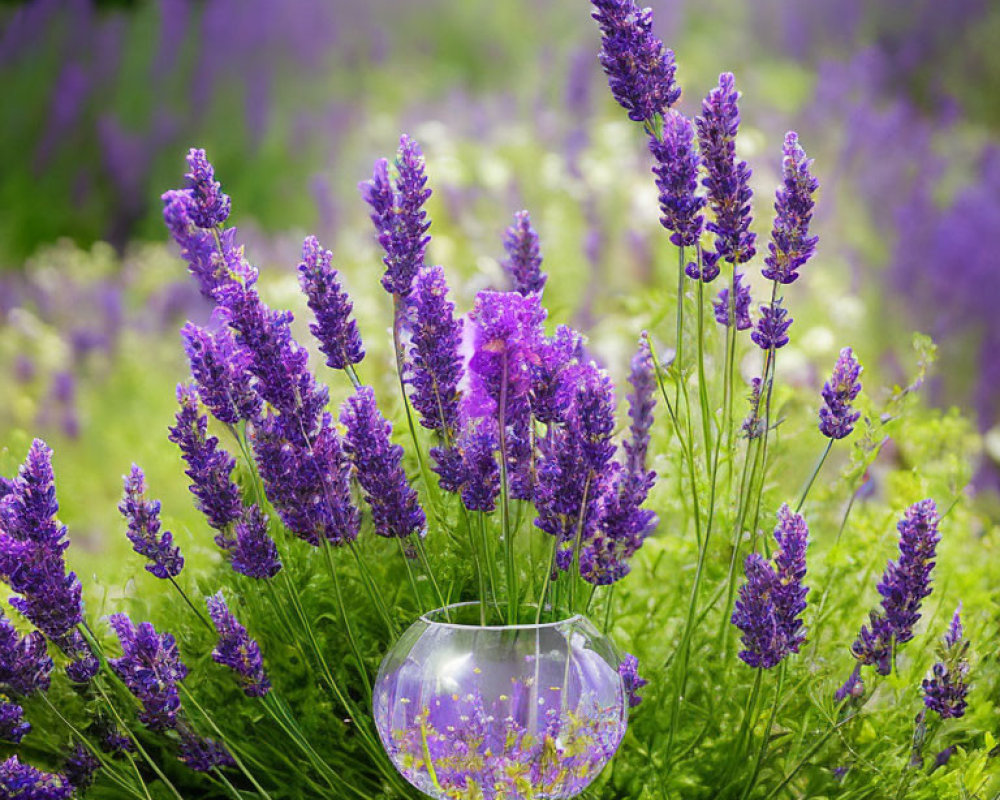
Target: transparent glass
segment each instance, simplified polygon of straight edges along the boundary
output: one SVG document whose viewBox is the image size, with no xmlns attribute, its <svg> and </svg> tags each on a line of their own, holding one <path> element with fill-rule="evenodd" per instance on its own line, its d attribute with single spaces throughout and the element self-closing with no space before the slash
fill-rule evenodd
<svg viewBox="0 0 1000 800">
<path fill-rule="evenodd" d="M 415 787 L 432 798 L 472 800 L 553 800 L 577 796 L 593 781 L 615 753 L 626 731 L 628 706 L 614 646 L 587 618 L 579 615 L 553 623 L 512 625 L 479 625 L 479 603 L 463 603 L 424 614 L 402 636 L 382 662 L 374 691 L 374 717 L 383 746 L 400 773 Z M 521 618 L 535 619 L 534 609 Z"/>
</svg>

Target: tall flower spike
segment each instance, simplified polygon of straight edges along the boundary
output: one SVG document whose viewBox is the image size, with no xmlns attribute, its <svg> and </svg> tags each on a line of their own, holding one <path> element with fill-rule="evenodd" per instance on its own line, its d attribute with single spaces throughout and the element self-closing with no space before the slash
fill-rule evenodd
<svg viewBox="0 0 1000 800">
<path fill-rule="evenodd" d="M 210 738 L 202 737 L 189 730 L 182 731 L 178 757 L 187 767 L 197 772 L 208 773 L 221 768 L 234 767 L 236 762 L 224 745 Z"/>
<path fill-rule="evenodd" d="M 627 455 L 625 467 L 628 474 L 645 475 L 647 467 L 647 454 L 650 441 L 650 434 L 654 420 L 653 415 L 656 404 L 655 393 L 655 381 L 652 358 L 648 339 L 644 336 L 640 341 L 638 349 L 631 361 L 631 371 L 628 379 L 633 391 L 626 396 L 629 407 L 629 437 L 623 445 Z"/>
<path fill-rule="evenodd" d="M 748 330 L 752 325 L 750 314 L 751 295 L 749 284 L 745 282 L 743 273 L 736 271 L 735 276 L 736 291 L 734 304 L 737 330 Z M 727 327 L 731 324 L 730 291 L 728 287 L 723 287 L 719 292 L 714 305 L 715 320 L 720 324 Z"/>
<path fill-rule="evenodd" d="M 77 742 L 66 758 L 62 768 L 66 779 L 74 788 L 77 792 L 82 793 L 93 784 L 95 775 L 101 765 L 100 760 L 91 751 L 88 747 L 81 742 Z"/>
<path fill-rule="evenodd" d="M 641 677 L 638 671 L 639 663 L 637 657 L 631 654 L 626 654 L 619 666 L 618 671 L 622 678 L 628 698 L 630 707 L 635 708 L 642 702 L 642 698 L 639 693 L 642 687 L 648 684 L 648 680 Z"/>
<path fill-rule="evenodd" d="M 371 181 L 360 184 L 363 199 L 371 206 L 371 218 L 376 230 L 377 239 L 385 254 L 383 259 L 386 269 L 381 281 L 386 291 L 395 296 L 404 297 L 410 294 L 414 278 L 423 266 L 426 247 L 430 240 L 426 233 L 430 226 L 424 206 L 431 193 L 426 184 L 424 156 L 418 143 L 404 134 L 401 138 L 395 162 L 395 182 L 390 179 L 388 162 L 382 159 L 376 163 Z"/>
<path fill-rule="evenodd" d="M 538 233 L 532 227 L 529 211 L 523 210 L 514 214 L 514 223 L 505 232 L 503 245 L 507 255 L 501 264 L 510 279 L 513 289 L 523 295 L 534 293 L 541 294 L 547 281 L 547 275 L 541 271 L 542 257 L 540 253 Z"/>
<path fill-rule="evenodd" d="M 375 531 L 378 535 L 390 538 L 405 538 L 412 534 L 422 535 L 426 521 L 425 514 L 419 504 L 417 494 L 407 481 L 402 465 L 403 448 L 391 442 L 392 425 L 379 412 L 372 387 L 362 387 L 342 405 L 340 420 L 347 430 L 345 448 L 355 468 L 358 480 L 371 507 Z"/>
<path fill-rule="evenodd" d="M 965 639 L 960 616 L 961 606 L 955 612 L 938 652 L 938 659 L 927 678 L 922 681 L 925 706 L 936 713 L 943 719 L 963 717 L 967 706 L 966 698 L 969 690 L 968 679 L 970 667 L 968 659 L 969 641 Z"/>
<path fill-rule="evenodd" d="M 756 326 L 750 335 L 752 340 L 763 350 L 779 349 L 789 343 L 787 331 L 794 319 L 787 316 L 787 311 L 778 299 L 773 305 L 764 305 L 760 306 L 761 317 L 759 318 Z"/>
<path fill-rule="evenodd" d="M 282 566 L 275 543 L 268 533 L 268 518 L 254 504 L 245 510 L 243 518 L 235 524 L 234 541 L 231 550 L 231 563 L 234 571 L 245 576 L 260 580 L 271 578 L 281 570 Z"/>
<path fill-rule="evenodd" d="M 230 479 L 236 464 L 235 459 L 227 452 L 219 447 L 218 439 L 207 434 L 207 417 L 199 412 L 197 396 L 193 386 L 178 384 L 177 396 L 180 407 L 175 417 L 175 425 L 169 428 L 169 440 L 177 444 L 188 467 L 185 473 L 191 481 L 189 489 L 195 497 L 197 507 L 205 516 L 210 526 L 219 532 L 215 541 L 222 548 L 228 548 L 231 542 L 230 527 L 241 516 L 243 508 L 239 487 Z"/>
<path fill-rule="evenodd" d="M 7 617 L 0 613 L 0 690 L 27 698 L 38 691 L 48 691 L 53 662 L 49 656 L 43 636 L 37 630 L 21 636 Z"/>
<path fill-rule="evenodd" d="M 194 224 L 201 228 L 208 229 L 222 225 L 228 218 L 231 207 L 231 198 L 221 191 L 221 184 L 215 180 L 214 168 L 208 161 L 204 149 L 193 148 L 188 152 L 187 160 L 189 171 L 185 176 L 189 183 L 189 190 L 194 201 L 191 210 L 191 217 Z"/>
<path fill-rule="evenodd" d="M 176 727 L 180 703 L 177 684 L 187 676 L 187 668 L 180 658 L 176 642 L 171 633 L 158 634 L 152 624 L 143 621 L 136 627 L 127 615 L 119 613 L 110 616 L 108 620 L 119 639 L 123 652 L 122 657 L 108 659 L 108 664 L 142 706 L 138 718 L 152 730 L 161 731 Z"/>
<path fill-rule="evenodd" d="M 310 326 L 310 330 L 320 344 L 320 349 L 326 357 L 326 364 L 334 369 L 344 369 L 350 365 L 358 364 L 364 359 L 365 353 L 356 322 L 352 316 L 353 305 L 346 291 L 342 288 L 338 272 L 332 266 L 332 252 L 322 247 L 316 237 L 310 236 L 303 241 L 302 260 L 298 267 L 300 284 L 316 320 Z"/>
<path fill-rule="evenodd" d="M 705 219 L 701 213 L 705 205 L 705 198 L 697 195 L 700 158 L 694 145 L 694 131 L 691 121 L 681 113 L 672 110 L 664 116 L 662 138 L 650 137 L 649 147 L 654 160 L 653 171 L 656 177 L 656 185 L 659 191 L 660 221 L 664 228 L 672 232 L 669 240 L 678 247 L 692 247 L 699 241 Z"/>
<path fill-rule="evenodd" d="M 168 191 L 162 195 L 164 221 L 172 237 L 180 247 L 181 255 L 187 263 L 189 272 L 196 279 L 203 298 L 213 301 L 215 289 L 231 279 L 225 255 L 236 248 L 236 228 L 230 228 L 212 232 L 199 227 L 192 220 L 198 213 L 196 202 L 189 189 Z"/>
<path fill-rule="evenodd" d="M 260 417 L 262 403 L 260 397 L 251 385 L 249 372 L 250 354 L 237 346 L 229 329 L 224 328 L 213 333 L 189 322 L 182 329 L 181 333 L 193 378 L 197 384 L 200 398 L 216 419 L 228 425 L 236 425 L 242 420 L 254 420 Z"/>
<path fill-rule="evenodd" d="M 219 640 L 212 653 L 213 660 L 233 671 L 240 680 L 245 694 L 249 697 L 264 697 L 270 689 L 271 684 L 265 672 L 260 648 L 256 641 L 248 636 L 246 629 L 239 623 L 229 609 L 221 592 L 207 599 L 207 604 L 209 615 L 219 635 Z"/>
<path fill-rule="evenodd" d="M 788 132 L 785 137 L 782 162 L 783 184 L 777 191 L 775 206 L 776 215 L 762 273 L 764 277 L 782 284 L 792 284 L 798 277 L 798 272 L 814 254 L 818 237 L 808 235 L 814 204 L 813 196 L 819 184 L 810 171 L 812 163 L 800 145 L 796 132 Z"/>
<path fill-rule="evenodd" d="M 628 113 L 630 119 L 652 126 L 657 118 L 679 99 L 680 91 L 674 80 L 676 69 L 674 55 L 652 31 L 652 13 L 650 9 L 642 9 L 632 0 L 591 0 L 594 7 L 593 18 L 597 21 L 602 34 L 601 65 L 607 76 L 613 97 Z"/>
<path fill-rule="evenodd" d="M 82 587 L 75 574 L 66 570 L 64 553 L 68 545 L 65 528 L 56 517 L 58 509 L 51 459 L 52 451 L 43 441 L 35 439 L 9 494 L 0 501 L 0 576 L 19 597 L 11 598 L 10 603 L 44 634 L 58 643 L 83 620 Z"/>
<path fill-rule="evenodd" d="M 841 350 L 830 379 L 821 390 L 824 404 L 819 413 L 819 428 L 822 434 L 833 440 L 843 439 L 853 431 L 854 425 L 860 417 L 860 412 L 853 410 L 851 403 L 856 399 L 862 388 L 860 378 L 862 367 L 855 357 L 851 348 L 847 347 Z"/>
<path fill-rule="evenodd" d="M 707 191 L 708 203 L 715 219 L 707 223 L 706 229 L 715 234 L 715 251 L 704 253 L 704 261 L 700 277 L 703 282 L 710 282 L 719 274 L 721 260 L 740 265 L 755 256 L 755 235 L 750 229 L 752 192 L 749 186 L 751 171 L 745 161 L 737 160 L 735 143 L 740 121 L 738 102 L 739 96 L 732 73 L 722 73 L 718 86 L 712 89 L 702 105 L 702 115 L 695 119 L 702 159 L 706 172 L 702 182 Z"/>
<path fill-rule="evenodd" d="M 459 445 L 463 460 L 464 482 L 461 488 L 461 496 L 466 508 L 472 511 L 493 512 L 500 489 L 500 472 L 496 454 L 498 447 L 496 424 L 493 420 L 484 418 L 479 420 L 462 439 Z"/>
<path fill-rule="evenodd" d="M 922 601 L 931 593 L 931 577 L 937 545 L 940 540 L 937 507 L 933 500 L 927 499 L 909 507 L 898 524 L 900 557 L 895 561 L 890 561 L 877 587 L 881 599 L 881 610 L 870 612 L 869 625 L 863 625 L 851 651 L 862 664 L 874 665 L 881 676 L 892 672 L 892 658 L 896 647 L 912 639 L 914 626 L 919 619 Z"/>
<path fill-rule="evenodd" d="M 801 515 L 792 513 L 786 505 L 779 512 L 774 535 L 778 547 L 773 566 L 758 553 L 751 553 L 745 560 L 746 583 L 741 586 L 731 621 L 741 632 L 742 650 L 738 655 L 747 665 L 755 668 L 772 669 L 791 653 L 797 653 L 804 640 L 800 616 L 806 605 L 805 598 L 808 591 L 802 582 L 806 572 L 806 550 L 808 542 L 808 529 Z"/>
<path fill-rule="evenodd" d="M 20 761 L 17 755 L 13 755 L 5 761 L 0 762 L 0 796 L 17 800 L 70 800 L 76 788 L 61 775 L 42 772 Z"/>
<path fill-rule="evenodd" d="M 161 531 L 159 500 L 147 500 L 144 472 L 134 463 L 130 474 L 124 477 L 124 495 L 118 509 L 128 522 L 127 536 L 135 551 L 150 561 L 146 566 L 147 571 L 161 579 L 174 579 L 182 570 L 184 562 L 178 547 L 174 545 L 171 531 Z"/>
<path fill-rule="evenodd" d="M 21 743 L 22 739 L 31 729 L 31 724 L 24 719 L 23 709 L 20 705 L 8 701 L 0 697 L 0 742 L 16 745 Z"/>
</svg>

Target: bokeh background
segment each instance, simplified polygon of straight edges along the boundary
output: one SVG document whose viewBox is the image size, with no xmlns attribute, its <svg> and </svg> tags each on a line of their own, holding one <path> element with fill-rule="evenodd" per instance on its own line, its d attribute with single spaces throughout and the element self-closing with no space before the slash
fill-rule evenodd
<svg viewBox="0 0 1000 800">
<path fill-rule="evenodd" d="M 666 317 L 674 271 L 641 138 L 611 101 L 596 59 L 599 42 L 586 0 L 158 0 L 104 3 L 87 0 L 42 0 L 0 5 L 0 473 L 10 475 L 35 434 L 54 445 L 62 505 L 83 569 L 114 570 L 109 542 L 123 539 L 114 514 L 122 475 L 133 459 L 143 463 L 170 524 L 181 533 L 197 523 L 166 429 L 174 409 L 173 386 L 186 373 L 177 329 L 208 312 L 162 230 L 159 194 L 180 184 L 188 146 L 205 146 L 228 193 L 251 260 L 264 269 L 272 304 L 300 309 L 293 273 L 303 235 L 314 232 L 331 248 L 353 294 L 366 338 L 385 338 L 385 299 L 376 285 L 380 267 L 356 184 L 369 175 L 373 158 L 392 153 L 403 130 L 420 140 L 433 189 L 431 262 L 445 264 L 461 302 L 500 278 L 501 235 L 515 209 L 530 208 L 552 278 L 546 295 L 553 317 L 582 327 L 613 370 L 637 332 L 636 298 L 654 331 L 658 297 Z M 817 385 L 843 341 L 862 352 L 870 386 L 888 386 L 908 373 L 914 330 L 934 337 L 940 356 L 926 388 L 931 402 L 972 418 L 982 435 L 973 480 L 977 503 L 993 510 L 1000 458 L 1000 121 L 1000 6 L 988 0 L 656 0 L 656 30 L 677 53 L 683 110 L 693 114 L 721 68 L 733 71 L 744 94 L 741 150 L 754 168 L 756 226 L 766 236 L 785 129 L 797 129 L 822 183 L 817 220 L 820 252 L 794 290 L 799 333 L 783 360 L 787 378 Z"/>
</svg>

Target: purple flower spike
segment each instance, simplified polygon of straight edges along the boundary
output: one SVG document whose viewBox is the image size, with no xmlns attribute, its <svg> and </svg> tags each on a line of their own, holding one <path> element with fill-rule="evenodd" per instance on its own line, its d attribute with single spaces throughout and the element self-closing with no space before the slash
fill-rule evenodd
<svg viewBox="0 0 1000 800">
<path fill-rule="evenodd" d="M 793 321 L 788 315 L 787 309 L 782 306 L 779 299 L 774 305 L 762 305 L 760 309 L 761 315 L 755 328 L 751 333 L 751 339 L 763 350 L 779 349 L 789 343 L 787 331 Z"/>
<path fill-rule="evenodd" d="M 310 330 L 320 344 L 320 349 L 327 358 L 326 364 L 334 369 L 344 369 L 348 366 L 360 363 L 366 357 L 356 322 L 352 317 L 353 305 L 347 293 L 342 288 L 338 272 L 332 266 L 332 252 L 321 247 L 316 237 L 310 236 L 305 239 L 302 250 L 302 261 L 298 267 L 300 284 L 316 320 L 310 326 Z"/>
<path fill-rule="evenodd" d="M 175 425 L 169 429 L 169 440 L 177 444 L 188 467 L 186 474 L 191 481 L 189 489 L 195 496 L 199 510 L 205 515 L 210 526 L 220 533 L 215 540 L 220 547 L 228 548 L 231 538 L 229 531 L 231 525 L 241 517 L 243 507 L 239 488 L 230 478 L 236 463 L 233 457 L 219 447 L 218 438 L 208 436 L 207 429 L 208 419 L 199 411 L 197 397 L 193 387 L 179 384 L 177 388 L 177 396 L 180 407 L 175 417 Z"/>
<path fill-rule="evenodd" d="M 19 705 L 0 698 L 0 742 L 17 745 L 21 743 L 22 739 L 31 729 L 31 725 L 23 718 L 23 708 Z"/>
<path fill-rule="evenodd" d="M 246 630 L 236 619 L 230 611 L 221 592 L 207 599 L 207 604 L 209 615 L 219 635 L 219 640 L 212 653 L 213 660 L 233 671 L 240 680 L 244 693 L 249 697 L 264 697 L 270 689 L 271 684 L 265 672 L 261 652 L 258 643 L 249 637 Z"/>
<path fill-rule="evenodd" d="M 835 701 L 839 703 L 848 698 L 859 699 L 864 695 L 865 687 L 860 672 L 860 664 L 856 664 L 850 675 L 843 685 L 835 692 L 834 697 Z"/>
<path fill-rule="evenodd" d="M 915 504 L 909 508 L 898 524 L 900 557 L 889 563 L 877 588 L 882 598 L 880 611 L 871 611 L 869 625 L 863 625 L 852 647 L 852 652 L 861 664 L 874 665 L 881 676 L 891 674 L 893 653 L 898 646 L 912 639 L 914 626 L 919 619 L 922 600 L 931 593 L 931 577 L 937 545 L 940 540 L 936 503 L 928 499 Z"/>
<path fill-rule="evenodd" d="M 432 191 L 426 185 L 424 156 L 418 143 L 403 134 L 394 166 L 396 175 L 394 183 L 390 178 L 388 162 L 383 159 L 376 162 L 372 180 L 359 186 L 364 200 L 369 204 L 377 238 L 385 254 L 383 259 L 386 269 L 381 281 L 387 292 L 400 298 L 410 295 L 414 278 L 424 265 L 425 249 L 431 238 L 425 234 L 431 225 L 423 208 Z"/>
<path fill-rule="evenodd" d="M 488 419 L 480 419 L 464 437 L 460 443 L 464 469 L 464 481 L 461 491 L 462 500 L 468 510 L 474 511 L 493 512 L 500 489 L 500 472 L 496 454 L 498 447 L 498 440 L 495 421 Z"/>
<path fill-rule="evenodd" d="M 568 396 L 561 390 L 563 371 L 584 359 L 583 337 L 567 326 L 560 325 L 553 336 L 543 338 L 535 349 L 536 354 L 531 367 L 531 382 L 530 407 L 532 415 L 540 422 L 547 425 L 561 421 Z"/>
<path fill-rule="evenodd" d="M 473 416 L 494 415 L 498 412 L 502 395 L 510 405 L 527 396 L 532 387 L 532 367 L 538 359 L 538 350 L 543 339 L 542 325 L 546 316 L 537 295 L 524 296 L 516 292 L 481 291 L 477 294 L 474 307 L 469 316 L 472 325 L 473 353 L 469 363 L 471 378 L 470 411 Z"/>
<path fill-rule="evenodd" d="M 282 568 L 275 542 L 268 533 L 268 517 L 260 512 L 257 506 L 253 505 L 246 509 L 243 517 L 235 526 L 235 539 L 231 551 L 231 563 L 234 571 L 245 576 L 260 580 L 274 577 Z"/>
<path fill-rule="evenodd" d="M 504 236 L 503 243 L 507 256 L 500 264 L 511 280 L 514 290 L 523 295 L 534 293 L 541 294 L 547 281 L 547 275 L 541 271 L 542 257 L 540 253 L 538 235 L 532 226 L 529 211 L 523 210 L 515 214 L 513 225 L 508 228 Z"/>
<path fill-rule="evenodd" d="M 146 566 L 147 571 L 161 579 L 175 578 L 182 570 L 184 562 L 179 550 L 173 543 L 172 533 L 168 531 L 161 532 L 159 500 L 146 500 L 146 488 L 144 472 L 134 463 L 130 474 L 124 477 L 124 495 L 118 509 L 128 522 L 127 535 L 135 551 L 150 561 Z"/>
<path fill-rule="evenodd" d="M 805 597 L 808 592 L 802 581 L 806 573 L 806 552 L 808 541 L 808 529 L 802 516 L 794 513 L 785 505 L 780 509 L 774 535 L 778 547 L 773 566 L 758 553 L 749 554 L 745 562 L 746 583 L 741 586 L 731 621 L 741 632 L 744 649 L 738 655 L 747 665 L 755 668 L 772 669 L 791 653 L 797 653 L 804 640 L 800 615 L 806 607 Z"/>
<path fill-rule="evenodd" d="M 74 572 L 66 572 L 64 553 L 68 545 L 65 528 L 56 517 L 58 509 L 51 460 L 52 451 L 43 441 L 35 439 L 9 494 L 0 501 L 0 576 L 19 597 L 11 598 L 10 603 L 49 638 L 58 642 L 83 620 L 82 588 Z"/>
<path fill-rule="evenodd" d="M 703 181 L 714 218 L 705 228 L 715 234 L 715 251 L 704 255 L 704 266 L 701 277 L 704 282 L 710 282 L 718 273 L 721 260 L 736 264 L 747 262 L 755 255 L 755 235 L 750 229 L 752 192 L 749 186 L 751 171 L 745 161 L 737 160 L 735 142 L 740 122 L 738 103 L 739 96 L 732 73 L 721 74 L 718 86 L 710 91 L 702 106 L 702 116 L 695 119 L 702 159 L 707 173 Z"/>
<path fill-rule="evenodd" d="M 70 800 L 76 789 L 62 775 L 45 773 L 21 762 L 15 754 L 5 761 L 0 763 L 0 796 L 17 800 Z"/>
<path fill-rule="evenodd" d="M 691 121 L 679 112 L 672 110 L 664 116 L 662 138 L 651 137 L 649 147 L 655 163 L 653 168 L 659 193 L 660 221 L 664 228 L 672 232 L 669 240 L 678 247 L 691 247 L 698 243 L 704 222 L 701 212 L 706 202 L 705 198 L 697 195 L 699 156 L 693 144 L 694 130 Z"/>
<path fill-rule="evenodd" d="M 216 242 L 214 232 L 197 227 L 192 218 L 196 212 L 194 200 L 189 190 L 170 190 L 162 195 L 164 221 L 171 235 L 180 247 L 181 255 L 188 264 L 188 270 L 197 282 L 202 296 L 208 300 L 214 300 L 214 290 L 231 279 L 224 254 L 235 248 L 236 228 L 224 229 Z"/>
<path fill-rule="evenodd" d="M 181 332 L 192 375 L 198 386 L 199 397 L 219 421 L 229 425 L 236 425 L 242 420 L 254 420 L 259 418 L 261 411 L 261 398 L 250 384 L 249 362 L 250 354 L 237 346 L 230 331 L 226 327 L 214 333 L 188 322 Z"/>
<path fill-rule="evenodd" d="M 170 633 L 158 634 L 150 623 L 144 621 L 136 627 L 125 613 L 110 615 L 108 621 L 118 636 L 123 652 L 122 657 L 109 659 L 108 664 L 142 705 L 138 718 L 152 730 L 159 731 L 175 728 L 180 705 L 177 684 L 187 676 L 187 668 L 181 660 L 174 637 Z"/>
<path fill-rule="evenodd" d="M 680 90 L 674 80 L 676 69 L 674 55 L 653 32 L 652 10 L 639 8 L 633 0 L 591 0 L 594 7 L 593 18 L 597 21 L 602 34 L 601 65 L 608 78 L 613 97 L 628 113 L 630 119 L 652 126 L 655 120 L 680 98 Z"/>
<path fill-rule="evenodd" d="M 776 216 L 762 274 L 767 278 L 782 284 L 792 284 L 798 277 L 798 272 L 814 254 L 818 237 L 808 235 L 814 206 L 813 196 L 819 184 L 809 171 L 812 163 L 798 142 L 797 134 L 789 131 L 785 137 L 783 153 L 783 186 L 777 190 L 775 206 Z"/>
<path fill-rule="evenodd" d="M 178 757 L 181 762 L 196 772 L 209 773 L 221 768 L 235 767 L 235 761 L 224 745 L 210 738 L 202 737 L 190 731 L 185 730 L 182 734 Z"/>
<path fill-rule="evenodd" d="M 623 445 L 627 454 L 626 471 L 631 474 L 645 475 L 648 449 L 650 441 L 650 433 L 654 420 L 653 414 L 656 405 L 655 392 L 656 387 L 651 353 L 648 340 L 645 336 L 640 340 L 639 348 L 631 360 L 631 371 L 628 379 L 633 391 L 627 396 L 630 422 L 629 438 Z"/>
<path fill-rule="evenodd" d="M 6 692 L 27 698 L 38 691 L 48 691 L 53 662 L 48 655 L 45 640 L 41 633 L 35 631 L 21 636 L 7 617 L 0 614 L 0 687 Z"/>
<path fill-rule="evenodd" d="M 91 751 L 88 747 L 81 742 L 77 742 L 65 760 L 63 767 L 63 771 L 66 779 L 78 792 L 82 793 L 93 784 L 95 776 L 101 765 L 100 760 Z"/>
<path fill-rule="evenodd" d="M 860 412 L 853 410 L 851 403 L 856 399 L 862 388 L 860 378 L 862 367 L 853 355 L 852 349 L 848 347 L 842 350 L 829 381 L 825 383 L 822 392 L 824 404 L 819 413 L 820 419 L 819 428 L 822 434 L 833 440 L 843 439 L 853 431 L 854 425 L 860 417 Z"/>
<path fill-rule="evenodd" d="M 736 288 L 735 305 L 736 326 L 739 331 L 750 329 L 752 325 L 749 311 L 752 298 L 749 285 L 745 282 L 743 273 L 735 272 L 735 284 Z M 722 287 L 714 304 L 715 319 L 718 323 L 727 327 L 731 324 L 730 291 L 728 287 Z"/>
<path fill-rule="evenodd" d="M 215 179 L 213 166 L 208 162 L 205 150 L 193 148 L 188 153 L 187 160 L 189 171 L 185 176 L 189 183 L 189 190 L 194 201 L 191 208 L 191 218 L 195 225 L 201 228 L 208 229 L 220 226 L 228 219 L 231 207 L 230 197 L 221 191 L 221 184 Z"/>
<path fill-rule="evenodd" d="M 448 297 L 448 287 L 442 266 L 432 266 L 421 271 L 416 280 L 414 289 L 415 311 L 410 362 L 408 366 L 407 381 L 411 387 L 410 400 L 420 416 L 421 424 L 428 429 L 438 431 L 444 441 L 453 441 L 459 422 L 459 382 L 462 377 L 462 359 L 459 353 L 462 335 L 462 322 L 454 318 L 454 305 Z"/>
<path fill-rule="evenodd" d="M 964 716 L 967 705 L 966 698 L 969 690 L 968 677 L 970 667 L 968 659 L 969 641 L 965 639 L 960 616 L 961 606 L 956 611 L 939 648 L 937 661 L 928 676 L 922 683 L 925 706 L 936 713 L 943 719 L 958 718 Z"/>
<path fill-rule="evenodd" d="M 390 538 L 405 538 L 412 534 L 423 535 L 426 519 L 415 492 L 408 483 L 402 467 L 403 448 L 390 441 L 392 426 L 382 415 L 377 406 L 374 394 L 370 387 L 362 387 L 342 406 L 340 420 L 347 430 L 345 448 L 355 468 L 358 480 L 371 507 L 375 531 L 378 535 Z"/>
<path fill-rule="evenodd" d="M 618 671 L 622 678 L 628 698 L 630 707 L 634 708 L 641 704 L 642 698 L 639 693 L 640 689 L 649 683 L 648 681 L 640 676 L 638 670 L 639 663 L 637 657 L 631 654 L 626 654 L 619 666 Z"/>
</svg>

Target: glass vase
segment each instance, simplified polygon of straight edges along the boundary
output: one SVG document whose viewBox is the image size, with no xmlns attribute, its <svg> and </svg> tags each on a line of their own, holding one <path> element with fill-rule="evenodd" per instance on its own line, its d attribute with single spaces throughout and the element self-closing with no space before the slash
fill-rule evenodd
<svg viewBox="0 0 1000 800">
<path fill-rule="evenodd" d="M 617 750 L 627 727 L 628 706 L 614 645 L 585 616 L 577 615 L 555 622 L 537 624 L 481 625 L 479 602 L 448 606 L 422 616 L 404 633 L 382 662 L 374 690 L 374 718 L 383 746 L 397 769 L 409 783 L 431 798 L 463 800 L 554 800 L 578 796 L 598 775 Z M 521 618 L 535 619 L 534 609 Z"/>
</svg>

